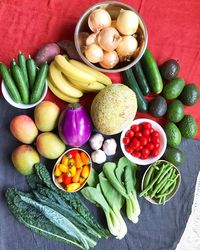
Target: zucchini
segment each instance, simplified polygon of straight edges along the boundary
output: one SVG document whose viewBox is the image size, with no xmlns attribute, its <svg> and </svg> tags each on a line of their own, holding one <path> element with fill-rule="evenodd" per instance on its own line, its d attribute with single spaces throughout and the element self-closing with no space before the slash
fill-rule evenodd
<svg viewBox="0 0 200 250">
<path fill-rule="evenodd" d="M 141 60 L 142 67 L 146 77 L 151 90 L 152 90 L 152 92 L 157 94 L 161 93 L 161 92 L 163 88 L 163 83 L 160 72 L 159 71 L 157 64 L 153 57 L 151 53 L 147 48 Z"/>
<path fill-rule="evenodd" d="M 12 78 L 5 64 L 1 63 L 0 64 L 0 72 L 4 81 L 8 91 L 10 95 L 14 102 L 19 103 L 21 102 L 21 98 L 18 90 L 13 79 Z"/>
<path fill-rule="evenodd" d="M 31 103 L 34 103 L 38 101 L 41 97 L 44 89 L 46 77 L 47 77 L 48 69 L 48 65 L 49 64 L 46 63 L 42 64 L 40 69 L 37 75 L 35 83 L 33 87 L 33 90 L 31 96 L 31 100 L 30 98 Z"/>
<path fill-rule="evenodd" d="M 21 52 L 19 52 L 18 57 L 18 64 L 23 74 L 24 78 L 25 81 L 29 89 L 28 73 L 27 72 L 26 63 L 26 59 L 23 53 Z"/>
<path fill-rule="evenodd" d="M 133 72 L 137 82 L 144 96 L 148 95 L 150 93 L 150 89 L 145 76 L 141 65 L 139 61 L 137 64 L 132 67 Z"/>
<path fill-rule="evenodd" d="M 28 87 L 24 79 L 24 76 L 20 68 L 17 64 L 15 60 L 13 59 L 12 63 L 11 64 L 11 73 L 13 77 L 13 79 L 14 79 L 19 92 L 23 103 L 28 104 L 29 102 L 29 92 Z"/>
<path fill-rule="evenodd" d="M 35 61 L 32 59 L 30 55 L 29 55 L 28 59 L 26 61 L 26 65 L 28 74 L 29 82 L 29 86 L 32 91 L 34 84 L 36 78 L 37 70 Z"/>
<path fill-rule="evenodd" d="M 138 111 L 143 112 L 147 112 L 148 108 L 148 104 L 143 95 L 138 85 L 134 75 L 131 69 L 129 69 L 123 72 L 123 77 L 125 84 L 135 92 L 137 100 L 138 107 Z"/>
</svg>

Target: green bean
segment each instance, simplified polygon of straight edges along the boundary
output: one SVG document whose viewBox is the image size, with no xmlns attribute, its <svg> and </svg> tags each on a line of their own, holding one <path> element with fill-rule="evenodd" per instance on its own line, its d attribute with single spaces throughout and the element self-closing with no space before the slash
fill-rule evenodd
<svg viewBox="0 0 200 250">
<path fill-rule="evenodd" d="M 162 197 L 170 195 L 173 191 L 176 186 L 177 182 L 176 184 L 176 181 L 174 181 L 173 184 L 166 193 L 156 196 L 159 198 L 163 198 Z"/>
<path fill-rule="evenodd" d="M 165 167 L 165 171 L 163 173 L 157 181 L 156 183 L 159 184 L 162 180 L 172 168 L 172 166 L 171 165 L 167 165 L 167 167 Z"/>
<path fill-rule="evenodd" d="M 157 175 L 155 179 L 151 182 L 150 183 L 140 194 L 139 196 L 141 197 L 151 189 L 151 188 L 159 178 L 163 172 L 164 168 L 160 168 L 160 170 L 159 170 Z"/>
<path fill-rule="evenodd" d="M 154 171 L 155 171 L 154 167 L 151 167 L 148 171 L 145 177 L 143 187 L 146 188 L 149 183 L 151 176 L 153 172 Z"/>
<path fill-rule="evenodd" d="M 166 191 L 172 186 L 175 181 L 176 183 L 176 179 L 177 179 L 179 175 L 177 175 L 175 179 L 173 181 L 169 182 L 168 183 L 161 191 L 160 194 L 162 194 L 160 195 L 165 194 Z"/>
<path fill-rule="evenodd" d="M 166 201 L 166 194 L 163 198 L 163 205 L 165 205 Z"/>
</svg>

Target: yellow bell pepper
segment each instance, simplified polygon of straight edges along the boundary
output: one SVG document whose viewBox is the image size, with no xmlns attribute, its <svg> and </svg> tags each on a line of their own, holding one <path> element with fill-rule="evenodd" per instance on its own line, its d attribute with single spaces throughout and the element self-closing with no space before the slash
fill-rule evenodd
<svg viewBox="0 0 200 250">
<path fill-rule="evenodd" d="M 76 190 L 80 187 L 80 183 L 72 183 L 66 186 L 66 188 L 67 192 L 72 192 Z"/>
<path fill-rule="evenodd" d="M 56 177 L 58 177 L 62 174 L 61 169 L 60 171 L 58 164 L 55 169 L 55 172 L 54 173 Z"/>
<path fill-rule="evenodd" d="M 77 168 L 76 170 L 76 174 L 73 176 L 72 181 L 72 182 L 76 183 L 79 182 L 80 176 L 82 170 L 82 166 L 81 168 Z"/>
<path fill-rule="evenodd" d="M 61 163 L 67 166 L 68 166 L 68 164 L 70 157 L 66 155 L 65 154 L 62 158 Z"/>
<path fill-rule="evenodd" d="M 58 166 L 61 172 L 66 173 L 67 173 L 69 169 L 67 165 L 61 164 L 58 165 Z"/>
<path fill-rule="evenodd" d="M 83 168 L 81 175 L 81 176 L 85 178 L 85 179 L 88 178 L 90 172 L 90 168 L 89 165 L 85 165 Z"/>
<path fill-rule="evenodd" d="M 80 175 L 79 183 L 82 185 L 85 181 L 86 179 L 81 176 Z"/>
<path fill-rule="evenodd" d="M 71 177 L 74 177 L 76 173 L 76 168 L 77 167 L 73 166 L 69 168 L 69 172 L 71 173 Z"/>
<path fill-rule="evenodd" d="M 75 165 L 75 160 L 74 159 L 70 159 L 68 162 L 68 166 L 71 167 Z"/>
</svg>

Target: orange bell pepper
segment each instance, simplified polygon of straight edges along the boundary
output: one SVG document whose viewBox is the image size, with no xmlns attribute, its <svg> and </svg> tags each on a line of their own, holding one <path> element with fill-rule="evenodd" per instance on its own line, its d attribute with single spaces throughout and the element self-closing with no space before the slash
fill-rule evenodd
<svg viewBox="0 0 200 250">
<path fill-rule="evenodd" d="M 80 176 L 82 169 L 83 168 L 77 168 L 76 170 L 76 174 L 73 176 L 72 181 L 72 182 L 77 183 L 79 182 Z"/>
<path fill-rule="evenodd" d="M 81 157 L 79 153 L 76 153 L 75 158 L 75 162 L 76 168 L 81 168 L 84 164 L 82 161 Z"/>
<path fill-rule="evenodd" d="M 87 164 L 91 163 L 90 162 L 89 158 L 86 153 L 82 151 L 80 154 L 82 162 L 87 165 Z"/>
</svg>

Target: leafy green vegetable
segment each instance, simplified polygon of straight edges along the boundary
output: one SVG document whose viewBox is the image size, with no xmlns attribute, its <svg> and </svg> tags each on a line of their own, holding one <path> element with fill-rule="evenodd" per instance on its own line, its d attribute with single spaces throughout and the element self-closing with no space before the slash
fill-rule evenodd
<svg viewBox="0 0 200 250">
<path fill-rule="evenodd" d="M 20 222 L 35 232 L 50 239 L 59 241 L 61 242 L 70 244 L 80 248 L 84 249 L 82 245 L 73 237 L 67 234 L 62 230 L 56 226 L 51 222 L 43 215 L 41 214 L 39 210 L 32 206 L 24 202 L 20 197 L 23 193 L 14 188 L 9 188 L 6 192 L 5 196 L 6 196 L 7 203 L 10 210 L 13 214 L 19 221 Z M 31 197 L 32 196 L 27 194 L 26 193 L 27 197 Z"/>
<path fill-rule="evenodd" d="M 119 233 L 116 238 L 119 239 L 121 239 L 126 235 L 127 231 L 127 227 L 121 215 L 120 210 L 122 208 L 124 201 L 124 199 L 118 191 L 112 186 L 108 180 L 104 175 L 103 172 L 99 175 L 100 186 L 103 194 L 108 203 L 116 216 L 115 220 L 118 220 L 120 225 L 120 228 Z"/>
<path fill-rule="evenodd" d="M 99 180 L 97 172 L 92 168 L 91 169 L 90 175 L 87 181 L 87 184 L 92 187 L 96 187 L 99 182 Z"/>
</svg>

